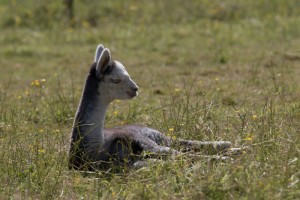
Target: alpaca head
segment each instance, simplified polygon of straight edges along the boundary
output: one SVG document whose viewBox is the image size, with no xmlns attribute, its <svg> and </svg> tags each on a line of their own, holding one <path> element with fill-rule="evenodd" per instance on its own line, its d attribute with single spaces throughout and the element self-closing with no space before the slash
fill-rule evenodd
<svg viewBox="0 0 300 200">
<path fill-rule="evenodd" d="M 105 97 L 107 101 L 111 102 L 116 99 L 131 99 L 138 95 L 138 87 L 134 81 L 130 77 L 124 66 L 119 62 L 111 59 L 111 55 L 109 49 L 103 47 L 103 45 L 98 45 L 95 56 L 96 68 L 95 72 L 96 76 L 99 81 L 98 93 Z"/>
</svg>

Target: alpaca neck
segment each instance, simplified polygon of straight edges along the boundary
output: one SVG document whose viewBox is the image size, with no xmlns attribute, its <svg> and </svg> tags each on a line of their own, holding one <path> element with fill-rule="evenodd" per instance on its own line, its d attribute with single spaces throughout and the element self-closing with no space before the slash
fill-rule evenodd
<svg viewBox="0 0 300 200">
<path fill-rule="evenodd" d="M 83 127 L 82 128 L 81 137 L 85 137 L 85 142 L 86 148 L 92 150 L 90 151 L 100 150 L 104 143 L 104 136 L 103 131 L 105 119 L 105 114 L 108 106 L 104 104 L 102 104 L 98 102 L 98 105 L 96 105 L 91 102 L 86 108 L 87 109 L 83 109 L 83 114 L 78 121 L 78 124 Z M 86 98 L 89 99 L 88 95 Z"/>
<path fill-rule="evenodd" d="M 99 151 L 103 147 L 104 141 L 104 135 L 103 131 L 105 118 L 105 114 L 109 103 L 101 94 L 94 92 L 98 91 L 99 83 L 97 79 L 93 75 L 92 71 L 88 76 L 83 93 L 76 115 L 73 128 L 72 139 L 74 144 L 80 140 L 79 147 L 84 149 L 85 152 L 92 155 Z"/>
</svg>

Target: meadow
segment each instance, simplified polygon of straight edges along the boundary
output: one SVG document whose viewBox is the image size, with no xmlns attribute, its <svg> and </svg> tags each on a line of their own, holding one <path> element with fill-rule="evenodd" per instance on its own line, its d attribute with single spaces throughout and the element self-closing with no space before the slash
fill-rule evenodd
<svg viewBox="0 0 300 200">
<path fill-rule="evenodd" d="M 279 0 L 235 0 L 221 1 L 198 0 L 182 1 L 178 0 L 128 1 L 95 1 L 80 0 L 74 1 L 74 18 L 67 19 L 62 1 L 2 0 L 0 4 L 0 148 L 0 199 L 300 199 L 300 78 L 300 2 L 296 0 L 283 1 Z M 230 140 L 236 148 L 248 146 L 251 150 L 227 162 L 212 162 L 207 159 L 192 159 L 184 155 L 162 161 L 137 170 L 124 168 L 121 172 L 114 174 L 111 170 L 85 174 L 67 169 L 67 155 L 72 124 L 88 70 L 93 61 L 94 51 L 100 42 L 111 50 L 113 58 L 122 62 L 133 79 L 140 88 L 138 97 L 128 101 L 116 101 L 112 103 L 106 117 L 106 127 L 130 123 L 145 124 L 161 131 L 174 138 L 202 140 Z"/>
</svg>

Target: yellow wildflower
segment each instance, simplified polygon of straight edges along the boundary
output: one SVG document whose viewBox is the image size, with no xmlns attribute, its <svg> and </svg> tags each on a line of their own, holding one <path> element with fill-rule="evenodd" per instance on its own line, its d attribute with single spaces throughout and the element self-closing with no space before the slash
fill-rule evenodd
<svg viewBox="0 0 300 200">
<path fill-rule="evenodd" d="M 247 133 L 249 134 L 246 134 L 246 137 L 242 140 L 248 141 L 252 141 L 253 139 L 253 137 L 251 133 Z"/>
<path fill-rule="evenodd" d="M 112 114 L 116 116 L 117 115 L 117 111 L 113 111 L 115 112 Z"/>
<path fill-rule="evenodd" d="M 45 153 L 45 149 L 38 149 L 38 153 Z"/>
<path fill-rule="evenodd" d="M 174 92 L 178 93 L 176 92 L 180 92 L 180 89 L 179 88 L 175 88 L 174 91 Z"/>
<path fill-rule="evenodd" d="M 40 84 L 39 80 L 34 80 L 31 82 L 31 86 L 40 86 Z"/>
<path fill-rule="evenodd" d="M 60 130 L 59 129 L 55 129 L 54 132 L 56 133 L 60 133 Z"/>
<path fill-rule="evenodd" d="M 90 23 L 87 21 L 85 20 L 81 22 L 82 26 L 85 28 L 89 28 L 90 27 Z"/>
<path fill-rule="evenodd" d="M 112 196 L 115 197 L 116 195 L 116 194 L 113 190 L 112 192 Z"/>
<path fill-rule="evenodd" d="M 253 115 L 252 118 L 254 120 L 258 119 L 257 118 L 257 115 Z"/>
<path fill-rule="evenodd" d="M 38 80 L 37 78 L 35 81 L 34 79 L 31 83 L 31 86 L 35 86 L 38 87 L 42 85 L 46 82 L 46 79 L 40 79 Z"/>
<path fill-rule="evenodd" d="M 172 127 L 168 129 L 171 133 L 172 132 L 174 131 L 174 128 Z"/>
<path fill-rule="evenodd" d="M 21 21 L 21 20 L 20 16 L 15 16 L 15 23 L 16 25 L 20 25 Z"/>
</svg>

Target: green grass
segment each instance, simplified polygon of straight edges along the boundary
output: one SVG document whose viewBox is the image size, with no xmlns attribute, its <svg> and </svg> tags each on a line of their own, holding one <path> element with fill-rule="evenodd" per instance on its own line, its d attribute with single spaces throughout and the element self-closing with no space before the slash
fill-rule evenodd
<svg viewBox="0 0 300 200">
<path fill-rule="evenodd" d="M 75 1 L 75 18 L 66 26 L 67 20 L 63 13 L 63 4 L 58 1 L 0 1 L 1 28 L 0 45 L 0 199 L 7 199 L 152 199 L 300 199 L 300 133 L 300 79 L 300 38 L 300 5 L 297 0 L 283 1 L 277 0 L 271 1 L 205 1 L 133 1 Z M 229 140 L 236 146 L 249 146 L 253 150 L 227 163 L 218 162 L 212 163 L 204 159 L 193 159 L 183 156 L 136 170 L 124 169 L 121 173 L 103 172 L 85 175 L 67 169 L 67 155 L 70 133 L 74 116 L 88 69 L 93 60 L 94 51 L 98 43 L 102 43 L 111 50 L 113 57 L 123 63 L 140 88 L 140 95 L 132 101 L 114 102 L 107 113 L 106 127 L 129 123 L 141 123 L 157 129 L 173 137 L 202 140 Z"/>
</svg>

